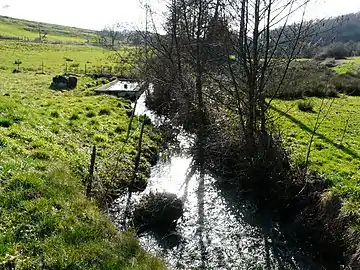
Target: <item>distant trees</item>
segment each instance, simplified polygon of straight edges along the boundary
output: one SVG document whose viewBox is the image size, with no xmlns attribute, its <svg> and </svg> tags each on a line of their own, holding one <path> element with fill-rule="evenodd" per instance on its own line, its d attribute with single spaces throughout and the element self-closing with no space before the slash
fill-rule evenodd
<svg viewBox="0 0 360 270">
<path fill-rule="evenodd" d="M 314 26 L 318 28 L 317 34 L 307 39 L 303 50 L 300 54 L 301 57 L 311 58 L 315 56 L 316 59 L 323 59 L 327 57 L 342 59 L 341 58 L 360 55 L 360 13 L 353 14 L 349 14 L 332 18 L 322 22 L 316 21 L 312 22 Z"/>
<path fill-rule="evenodd" d="M 104 29 L 98 32 L 98 36 L 97 38 L 98 42 L 102 44 L 103 45 L 109 45 L 113 47 L 115 46 L 116 41 L 118 41 L 119 40 L 121 36 L 122 24 L 118 23 L 113 23 L 115 24 L 108 25 L 104 27 Z"/>
<path fill-rule="evenodd" d="M 345 44 L 338 42 L 329 45 L 321 49 L 320 53 L 318 53 L 315 57 L 316 60 L 324 60 L 327 58 L 333 58 L 337 60 L 340 59 L 344 59 L 349 56 L 351 55 L 350 51 L 346 49 L 346 48 Z"/>
</svg>

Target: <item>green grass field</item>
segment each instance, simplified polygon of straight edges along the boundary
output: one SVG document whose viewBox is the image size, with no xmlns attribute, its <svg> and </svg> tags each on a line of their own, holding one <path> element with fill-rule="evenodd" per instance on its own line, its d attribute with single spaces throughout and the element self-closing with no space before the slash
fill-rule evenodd
<svg viewBox="0 0 360 270">
<path fill-rule="evenodd" d="M 24 38 L 32 40 L 39 37 L 38 30 L 39 32 L 39 25 L 42 32 L 47 32 L 46 41 L 52 41 L 71 42 L 75 43 L 82 42 L 86 42 L 88 39 L 91 43 L 94 41 L 96 36 L 96 32 L 92 30 L 82 29 L 51 24 L 34 22 L 30 21 L 0 16 L 0 36 L 13 37 L 19 38 L 23 39 Z"/>
<path fill-rule="evenodd" d="M 338 60 L 339 65 L 333 68 L 332 68 L 335 72 L 339 74 L 354 73 L 358 72 L 360 68 L 360 57 L 350 57 L 344 60 Z"/>
<path fill-rule="evenodd" d="M 99 177 L 95 185 L 95 191 L 100 193 L 107 189 L 122 187 L 130 181 L 139 133 L 139 119 L 135 120 L 130 143 L 124 144 L 129 119 L 127 115 L 130 102 L 109 96 L 95 96 L 92 91 L 97 82 L 87 77 L 79 77 L 78 87 L 74 91 L 58 92 L 48 89 L 53 76 L 63 72 L 64 57 L 68 57 L 80 65 L 90 62 L 94 65 L 104 66 L 115 65 L 115 60 L 110 61 L 112 56 L 110 52 L 93 47 L 19 43 L 1 40 L 0 102 L 0 268 L 15 269 L 62 269 L 163 269 L 162 263 L 144 253 L 132 233 L 118 233 L 114 226 L 100 211 L 96 203 L 85 198 L 83 181 L 86 177 L 89 164 L 91 146 L 96 145 L 98 149 L 97 162 L 97 173 Z M 148 125 L 144 141 L 144 155 L 156 148 L 157 136 Z M 116 181 L 111 181 L 105 176 L 113 165 L 120 149 L 122 161 L 117 172 Z M 22 73 L 12 74 L 13 60 L 20 57 L 22 64 Z M 146 159 L 142 157 L 140 178 L 146 176 L 150 165 Z M 44 60 L 48 74 L 42 75 L 36 74 L 38 63 Z"/>
<path fill-rule="evenodd" d="M 314 105 L 314 112 L 303 112 L 298 109 L 299 100 L 291 101 L 276 100 L 272 103 L 273 107 L 273 119 L 282 132 L 282 136 L 285 144 L 295 163 L 304 163 L 305 161 L 310 139 L 313 132 L 318 114 L 321 124 L 315 134 L 310 153 L 309 165 L 311 169 L 325 175 L 331 183 L 334 194 L 340 195 L 347 201 L 343 209 L 345 214 L 354 213 L 360 217 L 360 117 L 359 113 L 360 101 L 360 97 L 350 97 L 342 94 L 340 98 L 330 99 L 324 99 L 314 98 L 310 99 Z M 360 218 L 354 223 L 360 230 Z"/>
<path fill-rule="evenodd" d="M 124 47 L 117 53 L 97 47 L 87 46 L 81 46 L 54 44 L 49 44 L 27 43 L 11 41 L 0 41 L 0 49 L 2 53 L 0 55 L 0 70 L 7 70 L 17 68 L 14 64 L 15 60 L 21 60 L 21 69 L 31 72 L 38 72 L 42 71 L 42 65 L 44 65 L 44 71 L 51 74 L 68 71 L 83 74 L 86 72 L 90 73 L 102 71 L 126 74 L 131 71 L 135 57 L 135 50 L 130 47 Z M 119 70 L 119 59 L 118 54 L 120 54 L 122 59 L 126 59 L 129 61 L 122 64 Z"/>
</svg>

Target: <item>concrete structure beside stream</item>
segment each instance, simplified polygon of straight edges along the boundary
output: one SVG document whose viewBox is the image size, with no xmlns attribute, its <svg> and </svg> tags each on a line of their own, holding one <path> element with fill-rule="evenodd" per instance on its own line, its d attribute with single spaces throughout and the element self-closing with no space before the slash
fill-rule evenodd
<svg viewBox="0 0 360 270">
<path fill-rule="evenodd" d="M 117 79 L 97 89 L 95 89 L 95 92 L 102 94 L 107 94 L 119 97 L 122 97 L 127 98 L 133 100 L 137 99 L 145 90 L 146 88 L 146 83 L 133 80 L 125 79 Z"/>
</svg>

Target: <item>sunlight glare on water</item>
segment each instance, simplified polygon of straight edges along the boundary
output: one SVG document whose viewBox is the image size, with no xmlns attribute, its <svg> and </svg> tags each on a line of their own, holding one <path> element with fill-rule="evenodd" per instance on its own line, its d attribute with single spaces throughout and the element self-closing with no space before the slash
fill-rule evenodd
<svg viewBox="0 0 360 270">
<path fill-rule="evenodd" d="M 155 191 L 173 193 L 183 200 L 185 207 L 183 217 L 178 221 L 176 230 L 163 237 L 155 236 L 152 232 L 145 233 L 140 236 L 140 242 L 144 249 L 153 254 L 162 257 L 170 269 L 268 269 L 274 270 L 281 269 L 292 270 L 299 269 L 303 270 L 324 269 L 314 263 L 312 259 L 297 248 L 289 245 L 283 237 L 278 227 L 265 217 L 257 214 L 252 204 L 246 201 L 231 197 L 231 193 L 222 191 L 216 186 L 216 178 L 205 176 L 204 181 L 200 181 L 199 176 L 193 168 L 191 155 L 183 154 L 174 154 L 165 160 L 161 160 L 152 168 L 148 186 L 143 194 Z M 114 204 L 112 217 L 115 224 L 119 224 L 121 219 L 124 199 L 120 197 Z M 138 112 L 149 114 L 142 100 L 138 105 Z M 183 144 L 187 146 L 191 144 L 185 136 L 181 139 Z M 133 196 L 133 203 L 138 202 L 142 194 Z M 203 182 L 203 186 L 199 190 L 199 183 Z M 184 148 L 184 153 L 188 152 Z M 203 204 L 203 208 L 198 206 Z"/>
</svg>

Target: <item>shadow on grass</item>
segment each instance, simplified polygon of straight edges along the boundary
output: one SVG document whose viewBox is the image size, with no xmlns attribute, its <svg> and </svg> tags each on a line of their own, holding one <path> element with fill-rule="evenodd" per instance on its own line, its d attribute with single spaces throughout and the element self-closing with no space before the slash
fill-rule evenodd
<svg viewBox="0 0 360 270">
<path fill-rule="evenodd" d="M 315 131 L 315 135 L 322 140 L 327 143 L 330 144 L 336 148 L 351 156 L 352 158 L 360 160 L 360 155 L 351 149 L 339 144 L 328 138 L 324 135 L 320 133 L 316 132 Z M 297 125 L 303 130 L 311 134 L 313 131 L 313 129 L 289 114 L 271 105 L 271 109 L 275 111 L 281 115 L 287 118 Z"/>
</svg>

